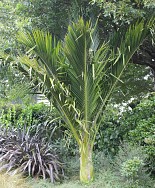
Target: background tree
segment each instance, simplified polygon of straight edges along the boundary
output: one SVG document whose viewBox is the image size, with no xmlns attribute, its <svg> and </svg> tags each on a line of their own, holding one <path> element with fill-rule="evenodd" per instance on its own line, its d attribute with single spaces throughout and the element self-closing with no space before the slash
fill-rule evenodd
<svg viewBox="0 0 155 188">
<path fill-rule="evenodd" d="M 16 36 L 18 31 L 23 30 L 24 27 L 31 27 L 30 16 L 29 18 L 27 11 L 28 9 L 27 4 L 28 6 L 27 1 L 15 0 L 14 1 L 8 0 L 4 0 L 0 2 L 0 92 L 0 105 L 4 105 L 8 103 L 22 103 L 23 100 L 25 102 L 23 103 L 28 103 L 32 102 L 32 99 L 30 95 L 29 96 L 30 90 L 30 84 L 27 80 L 26 77 L 23 77 L 20 72 L 14 69 L 13 66 L 10 66 L 8 59 L 9 54 L 11 53 L 15 55 L 17 54 L 17 46 Z M 6 53 L 6 59 L 1 58 L 3 55 L 3 53 Z"/>
<path fill-rule="evenodd" d="M 125 0 L 120 0 L 116 1 L 112 0 L 108 1 L 102 0 L 91 0 L 92 6 L 96 11 L 96 14 L 100 14 L 99 20 L 100 36 L 101 38 L 110 35 L 114 32 L 119 30 L 123 28 L 127 28 L 130 24 L 134 23 L 136 20 L 141 19 L 147 20 L 147 17 L 151 15 L 153 16 L 155 11 L 155 2 L 152 0 L 131 0 L 133 1 Z M 150 39 L 146 40 L 140 48 L 134 55 L 131 62 L 133 63 L 133 65 L 129 65 L 122 79 L 127 81 L 127 84 L 119 84 L 119 90 L 118 88 L 115 96 L 116 98 L 115 102 L 120 102 L 120 97 L 125 101 L 132 97 L 136 97 L 139 98 L 149 92 L 154 90 L 154 75 L 155 65 L 154 61 L 155 57 L 155 49 L 150 37 Z M 137 65 L 143 65 L 141 66 L 135 66 Z M 152 79 L 152 84 L 151 82 Z"/>
<path fill-rule="evenodd" d="M 0 39 L 0 43 L 1 41 L 0 48 L 2 50 L 6 50 L 8 53 L 11 49 L 12 51 L 16 44 L 16 42 L 15 37 L 18 31 L 24 27 L 29 26 L 30 24 L 30 22 L 29 17 L 25 17 L 28 15 L 24 13 L 27 9 L 25 11 L 26 6 L 24 3 L 22 6 L 22 2 L 20 0 L 13 0 L 15 1 L 8 0 L 4 0 L 0 2 L 0 34 L 1 32 Z M 21 2 L 21 4 L 19 3 Z"/>
</svg>

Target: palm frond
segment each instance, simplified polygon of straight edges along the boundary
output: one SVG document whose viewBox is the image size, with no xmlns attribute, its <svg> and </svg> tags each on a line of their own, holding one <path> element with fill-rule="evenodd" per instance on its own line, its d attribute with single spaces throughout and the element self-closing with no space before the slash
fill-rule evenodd
<svg viewBox="0 0 155 188">
<path fill-rule="evenodd" d="M 148 24 L 141 21 L 130 27 L 124 35 L 117 33 L 114 38 L 107 43 L 105 43 L 100 46 L 98 41 L 96 28 L 90 22 L 86 22 L 86 24 L 82 18 L 76 23 L 74 23 L 68 28 L 68 32 L 63 43 L 59 42 L 48 33 L 44 33 L 41 31 L 34 31 L 28 34 L 21 33 L 18 40 L 28 48 L 27 54 L 18 58 L 18 61 L 22 63 L 22 67 L 28 71 L 31 69 L 31 72 L 40 79 L 46 95 L 53 103 L 60 113 L 69 129 L 71 130 L 79 145 L 83 139 L 90 139 L 94 140 L 97 131 L 102 121 L 102 114 L 111 95 L 117 83 L 121 80 L 121 76 L 128 63 L 135 52 L 150 33 L 150 29 L 154 22 L 153 18 Z"/>
<path fill-rule="evenodd" d="M 102 98 L 104 99 L 102 104 L 95 119 L 95 123 L 96 122 L 100 115 L 103 109 L 110 97 L 116 85 L 120 80 L 121 76 L 127 65 L 131 59 L 134 53 L 138 50 L 140 46 L 144 41 L 150 34 L 150 26 L 154 25 L 154 19 L 150 19 L 152 20 L 147 23 L 142 22 L 144 21 L 138 22 L 134 25 L 130 26 L 126 33 L 125 33 L 123 37 L 122 33 L 117 33 L 115 37 L 115 40 L 108 42 L 111 44 L 112 54 L 113 59 L 106 64 L 103 80 L 101 84 L 101 86 L 102 90 L 106 88 L 106 92 L 102 92 Z M 121 41 L 120 43 L 120 39 L 121 37 Z"/>
</svg>

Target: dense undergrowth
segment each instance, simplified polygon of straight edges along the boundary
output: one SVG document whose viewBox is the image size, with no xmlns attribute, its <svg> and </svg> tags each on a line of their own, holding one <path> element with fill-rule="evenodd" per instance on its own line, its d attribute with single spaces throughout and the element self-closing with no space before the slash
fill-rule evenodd
<svg viewBox="0 0 155 188">
<path fill-rule="evenodd" d="M 42 104 L 37 104 L 33 106 L 22 107 L 18 105 L 10 106 L 5 106 L 1 108 L 0 131 L 0 140 L 1 144 L 0 149 L 0 157 L 1 165 L 0 169 L 1 173 L 0 178 L 0 188 L 8 188 L 11 184 L 13 188 L 19 187 L 40 188 L 81 188 L 83 187 L 98 188 L 102 187 L 107 188 L 151 188 L 155 187 L 154 172 L 154 158 L 155 154 L 154 137 L 154 111 L 155 99 L 153 95 L 136 104 L 133 109 L 127 110 L 121 114 L 116 110 L 108 109 L 105 115 L 103 125 L 100 129 L 95 143 L 94 152 L 95 180 L 89 185 L 84 185 L 79 182 L 79 156 L 77 146 L 68 131 L 62 126 L 63 122 L 57 115 L 56 111 L 51 111 L 51 109 Z M 14 178 L 3 173 L 18 169 L 20 167 L 24 167 L 21 171 L 24 176 L 24 179 L 17 175 Z M 47 180 L 41 180 L 46 176 Z M 48 156 L 53 156 L 53 160 Z M 55 182 L 53 185 L 50 181 Z"/>
<path fill-rule="evenodd" d="M 71 161 L 70 165 L 73 167 L 70 173 L 72 173 L 69 178 L 60 183 L 51 184 L 50 180 L 32 179 L 31 178 L 27 179 L 26 180 L 26 186 L 24 178 L 23 180 L 19 179 L 19 182 L 21 182 L 21 185 L 19 187 L 23 185 L 23 188 L 27 187 L 32 188 L 82 188 L 86 187 L 91 188 L 102 188 L 100 187 L 109 188 L 151 188 L 155 187 L 155 181 L 149 177 L 145 170 L 143 163 L 145 160 L 145 155 L 141 149 L 141 147 L 137 148 L 129 145 L 128 144 L 124 144 L 120 149 L 120 151 L 117 155 L 113 160 L 109 157 L 105 156 L 105 154 L 101 152 L 96 155 L 97 156 L 94 160 L 96 169 L 95 180 L 95 181 L 88 185 L 81 184 L 78 178 L 78 172 L 77 174 L 78 168 L 79 168 L 78 163 L 75 163 L 76 159 L 74 158 L 69 160 Z M 137 161 L 144 161 L 141 163 L 137 163 Z M 10 177 L 9 181 L 13 181 L 13 177 L 12 180 Z M 125 169 L 125 164 L 129 164 L 126 167 Z M 136 159 L 136 156 L 140 156 L 139 158 L 137 157 Z M 3 188 L 7 188 L 9 187 L 5 187 Z M 16 188 L 16 184 L 15 187 Z"/>
<path fill-rule="evenodd" d="M 79 180 L 79 176 L 78 172 L 79 168 L 79 164 L 77 158 L 73 157 L 72 159 L 66 158 L 66 160 L 70 160 L 68 166 L 70 173 L 68 177 L 60 183 L 61 182 L 56 182 L 53 185 L 50 181 L 50 179 L 45 181 L 38 178 L 33 179 L 31 178 L 24 179 L 16 175 L 15 178 L 20 178 L 16 180 L 10 176 L 9 182 L 10 181 L 22 183 L 19 187 L 23 185 L 23 188 L 27 186 L 27 187 L 32 188 L 82 188 L 86 187 L 91 188 L 98 188 L 102 187 L 107 188 L 151 188 L 155 187 L 155 180 L 152 179 L 146 171 L 145 162 L 146 155 L 141 147 L 135 147 L 129 144 L 125 143 L 119 148 L 119 152 L 113 159 L 109 156 L 105 156 L 104 152 L 97 153 L 94 157 L 95 169 L 96 167 L 95 181 L 88 185 L 81 184 Z M 9 175 L 1 175 L 0 177 L 3 178 Z M 16 183 L 14 187 L 16 188 Z M 7 186 L 3 188 L 8 188 Z M 26 185 L 25 183 L 26 180 Z"/>
</svg>

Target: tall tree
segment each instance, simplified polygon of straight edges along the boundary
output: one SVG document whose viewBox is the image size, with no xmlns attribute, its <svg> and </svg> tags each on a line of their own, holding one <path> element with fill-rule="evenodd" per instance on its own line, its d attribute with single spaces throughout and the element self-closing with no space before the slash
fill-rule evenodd
<svg viewBox="0 0 155 188">
<path fill-rule="evenodd" d="M 92 155 L 95 138 L 102 121 L 102 115 L 108 101 L 126 66 L 135 52 L 150 33 L 150 27 L 153 23 L 153 20 L 148 23 L 141 22 L 131 26 L 123 37 L 121 34 L 121 42 L 119 42 L 119 47 L 117 44 L 120 39 L 119 33 L 108 43 L 99 44 L 96 29 L 90 22 L 84 22 L 82 18 L 76 23 L 68 27 L 68 32 L 63 42 L 57 41 L 48 33 L 44 33 L 41 31 L 35 31 L 26 34 L 22 33 L 18 36 L 18 40 L 27 47 L 27 51 L 26 55 L 20 56 L 17 61 L 21 63 L 22 69 L 32 73 L 31 75 L 37 76 L 43 86 L 44 92 L 49 99 L 58 110 L 64 121 L 66 126 L 71 132 L 73 136 L 76 140 L 79 146 L 80 160 L 80 180 L 85 183 L 92 181 L 94 177 Z"/>
</svg>

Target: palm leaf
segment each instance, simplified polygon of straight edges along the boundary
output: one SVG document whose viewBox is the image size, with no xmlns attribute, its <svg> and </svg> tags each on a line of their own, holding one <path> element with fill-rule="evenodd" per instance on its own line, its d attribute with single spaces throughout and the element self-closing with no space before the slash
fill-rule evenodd
<svg viewBox="0 0 155 188">
<path fill-rule="evenodd" d="M 115 41 L 112 39 L 109 43 L 113 45 L 111 47 L 113 55 L 113 59 L 106 64 L 104 71 L 103 80 L 101 84 L 101 86 L 102 90 L 106 88 L 106 91 L 102 93 L 103 102 L 99 109 L 95 119 L 96 123 L 103 109 L 110 97 L 116 85 L 120 80 L 122 74 L 133 55 L 144 41 L 150 34 L 150 25 L 152 26 L 154 22 L 154 19 L 153 19 L 147 23 L 142 22 L 144 21 L 138 22 L 134 25 L 131 26 L 123 36 L 122 33 L 117 33 L 114 38 L 115 38 Z M 119 45 L 118 44 L 120 40 L 121 38 L 121 41 Z"/>
<path fill-rule="evenodd" d="M 82 139 L 92 140 L 92 146 L 94 141 L 96 133 L 102 121 L 102 114 L 111 95 L 116 85 L 120 80 L 122 74 L 128 63 L 135 52 L 150 33 L 150 28 L 153 24 L 155 20 L 151 20 L 149 23 L 139 22 L 129 28 L 123 36 L 122 33 L 118 33 L 107 43 L 99 45 L 96 32 L 96 25 L 94 28 L 89 21 L 85 23 L 82 18 L 76 23 L 74 23 L 68 28 L 68 32 L 63 43 L 59 42 L 48 33 L 44 33 L 41 31 L 35 31 L 27 34 L 21 33 L 17 39 L 28 48 L 27 55 L 21 56 L 17 59 L 21 64 L 22 68 L 28 72 L 29 72 L 31 68 L 31 73 L 39 78 L 42 84 L 43 90 L 46 95 L 53 103 L 59 111 L 67 126 L 71 131 L 80 146 Z"/>
</svg>

